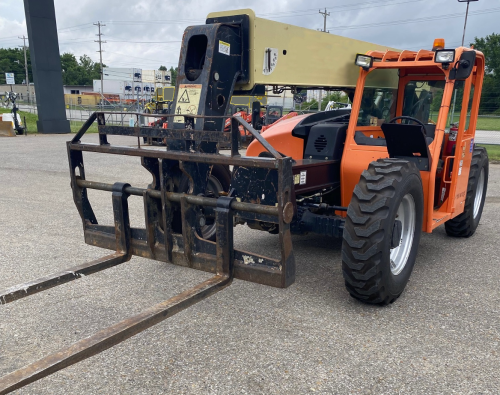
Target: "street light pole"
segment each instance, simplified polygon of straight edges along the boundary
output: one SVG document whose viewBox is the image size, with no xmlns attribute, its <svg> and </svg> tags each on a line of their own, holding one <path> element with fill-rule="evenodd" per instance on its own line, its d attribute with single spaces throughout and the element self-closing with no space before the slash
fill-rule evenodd
<svg viewBox="0 0 500 395">
<path fill-rule="evenodd" d="M 472 1 L 479 1 L 477 0 L 458 0 L 458 2 L 467 2 L 467 5 L 465 19 L 463 32 L 462 43 L 462 47 L 464 44 L 465 35 L 467 20 L 469 7 L 469 3 Z M 454 90 L 454 94 L 452 110 L 451 119 L 450 123 L 454 123 L 454 117 L 456 101 L 457 90 L 455 88 Z"/>
<path fill-rule="evenodd" d="M 469 7 L 469 3 L 472 1 L 479 1 L 477 0 L 458 0 L 458 2 L 467 2 L 467 5 L 465 17 L 464 27 L 463 32 L 462 45 L 463 47 L 464 43 L 466 28 L 467 20 Z"/>
</svg>

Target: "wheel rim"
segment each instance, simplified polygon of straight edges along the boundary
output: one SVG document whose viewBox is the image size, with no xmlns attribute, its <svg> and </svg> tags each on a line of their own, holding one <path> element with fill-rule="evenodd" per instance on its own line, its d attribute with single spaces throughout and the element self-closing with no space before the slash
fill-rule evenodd
<svg viewBox="0 0 500 395">
<path fill-rule="evenodd" d="M 483 195 L 484 191 L 484 183 L 485 177 L 484 168 L 482 168 L 480 172 L 479 178 L 477 186 L 476 191 L 474 202 L 473 213 L 473 217 L 474 219 L 478 216 L 480 209 Z"/>
<path fill-rule="evenodd" d="M 415 203 L 412 194 L 406 194 L 403 198 L 398 208 L 396 216 L 396 220 L 401 221 L 402 225 L 400 245 L 390 250 L 390 267 L 393 275 L 399 275 L 406 265 L 412 248 L 415 229 L 416 216 L 415 209 Z"/>
</svg>

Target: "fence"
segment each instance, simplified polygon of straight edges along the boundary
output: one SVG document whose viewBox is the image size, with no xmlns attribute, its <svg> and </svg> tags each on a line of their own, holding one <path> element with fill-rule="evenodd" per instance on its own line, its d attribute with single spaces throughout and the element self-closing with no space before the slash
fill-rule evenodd
<svg viewBox="0 0 500 395">
<path fill-rule="evenodd" d="M 66 106 L 66 113 L 67 117 L 74 129 L 79 127 L 90 117 L 92 113 L 98 110 L 112 111 L 116 111 L 116 114 L 111 113 L 106 115 L 106 123 L 112 125 L 128 125 L 130 117 L 122 112 L 142 112 L 141 103 L 125 104 L 108 104 L 101 106 L 84 106 L 72 102 Z M 500 115 L 479 115 L 477 124 L 475 142 L 482 144 L 489 144 L 500 145 Z M 17 101 L 20 110 L 37 114 L 36 106 L 30 105 L 27 102 Z M 309 110 L 305 105 L 302 109 L 297 105 L 295 111 L 302 113 L 318 112 Z M 459 114 L 454 114 L 454 122 L 459 122 Z M 147 119 L 144 119 L 143 123 L 147 124 Z M 437 117 L 437 113 L 430 116 Z M 283 112 L 293 111 L 289 109 Z"/>
</svg>

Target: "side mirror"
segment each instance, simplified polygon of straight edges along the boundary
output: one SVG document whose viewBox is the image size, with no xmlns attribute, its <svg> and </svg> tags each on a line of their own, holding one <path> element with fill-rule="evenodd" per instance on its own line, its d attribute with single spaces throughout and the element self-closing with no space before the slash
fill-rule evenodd
<svg viewBox="0 0 500 395">
<path fill-rule="evenodd" d="M 472 72 L 475 63 L 476 55 L 476 51 L 467 51 L 463 52 L 460 58 L 455 64 L 449 75 L 450 80 L 464 80 L 468 78 Z"/>
</svg>

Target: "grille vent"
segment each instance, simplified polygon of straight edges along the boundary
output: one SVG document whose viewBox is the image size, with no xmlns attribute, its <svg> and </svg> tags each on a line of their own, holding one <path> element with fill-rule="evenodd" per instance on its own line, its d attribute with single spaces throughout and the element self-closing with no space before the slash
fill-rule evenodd
<svg viewBox="0 0 500 395">
<path fill-rule="evenodd" d="M 315 140 L 314 145 L 315 148 L 318 153 L 322 151 L 326 148 L 328 142 L 324 135 L 321 135 Z"/>
</svg>

